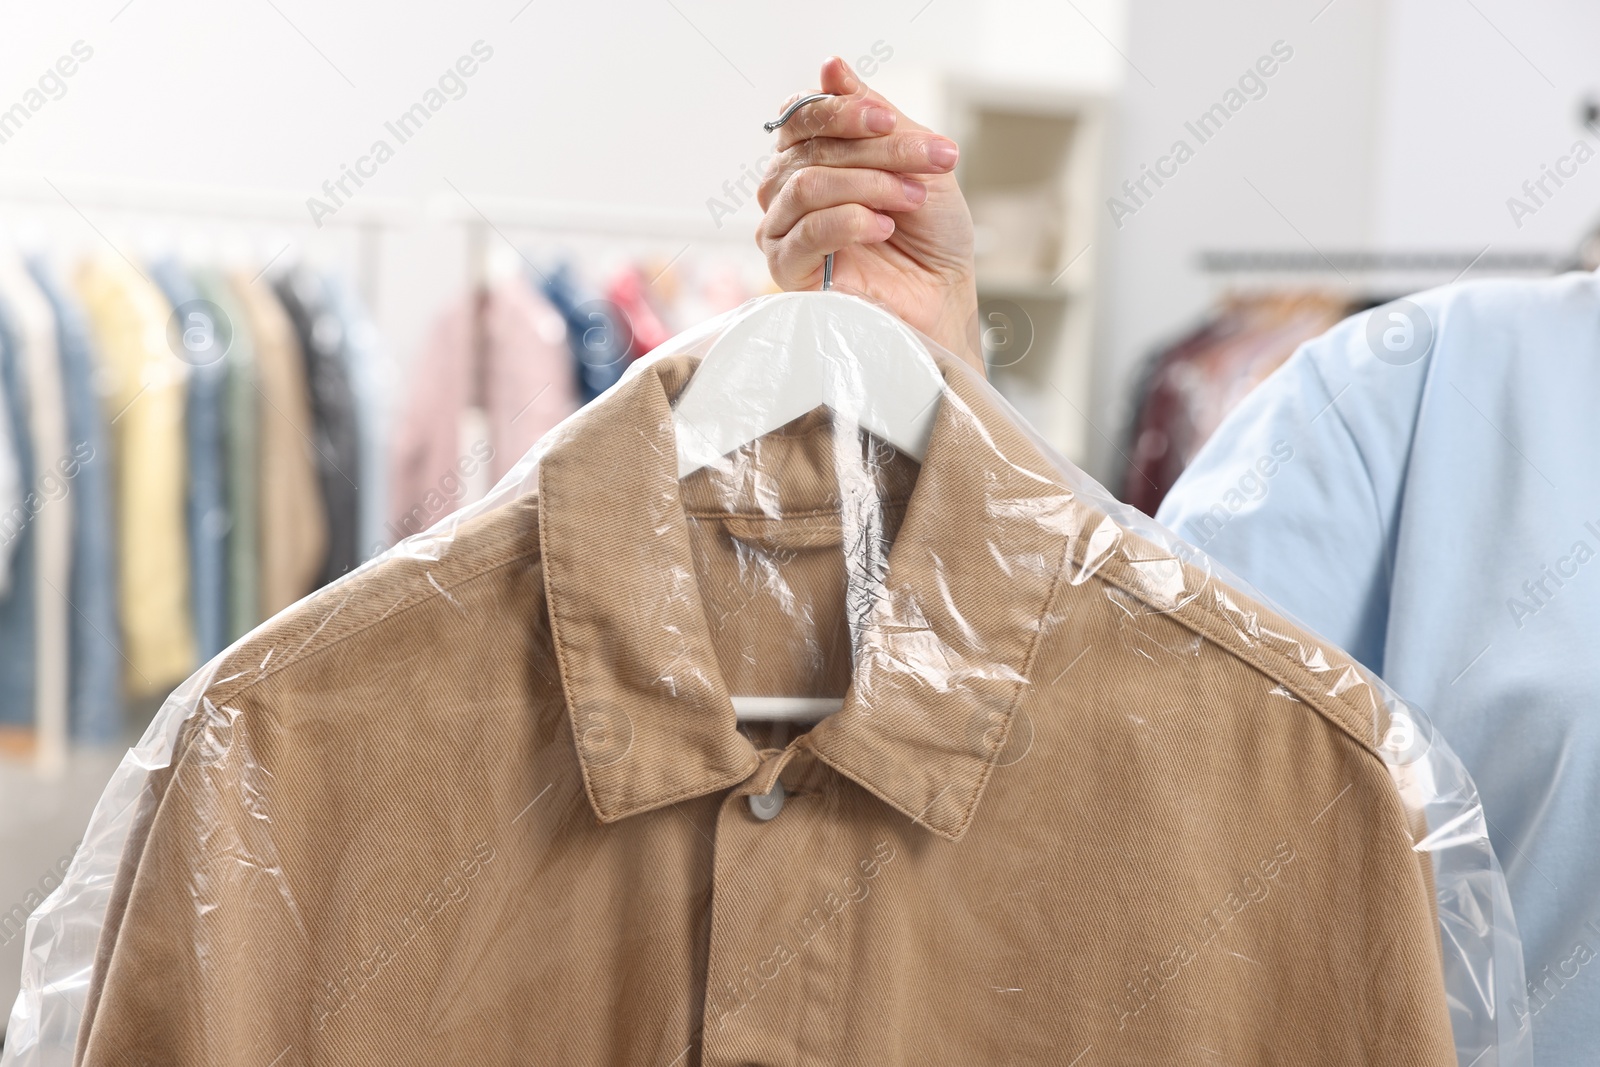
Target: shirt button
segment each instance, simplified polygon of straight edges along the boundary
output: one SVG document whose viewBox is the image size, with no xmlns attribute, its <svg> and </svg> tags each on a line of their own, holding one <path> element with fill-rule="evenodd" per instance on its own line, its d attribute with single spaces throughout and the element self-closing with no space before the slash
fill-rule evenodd
<svg viewBox="0 0 1600 1067">
<path fill-rule="evenodd" d="M 769 821 L 778 815 L 782 808 L 785 796 L 785 792 L 781 782 L 775 781 L 771 791 L 765 795 L 751 795 L 747 797 L 751 812 L 758 819 L 762 821 Z"/>
</svg>

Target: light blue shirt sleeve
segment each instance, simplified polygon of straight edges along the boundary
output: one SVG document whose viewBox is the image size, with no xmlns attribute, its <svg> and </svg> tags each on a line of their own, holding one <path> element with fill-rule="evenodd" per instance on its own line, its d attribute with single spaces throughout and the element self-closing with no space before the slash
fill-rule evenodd
<svg viewBox="0 0 1600 1067">
<path fill-rule="evenodd" d="M 1208 441 L 1162 503 L 1155 518 L 1243 579 L 1288 615 L 1344 649 L 1375 672 L 1382 673 L 1394 529 L 1409 442 L 1423 382 L 1426 357 L 1407 367 L 1378 361 L 1367 346 L 1364 312 L 1302 346 L 1282 367 L 1251 392 Z"/>
</svg>

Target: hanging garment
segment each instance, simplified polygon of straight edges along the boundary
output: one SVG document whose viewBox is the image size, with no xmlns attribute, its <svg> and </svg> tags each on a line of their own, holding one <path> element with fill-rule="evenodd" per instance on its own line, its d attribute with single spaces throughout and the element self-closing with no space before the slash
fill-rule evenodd
<svg viewBox="0 0 1600 1067">
<path fill-rule="evenodd" d="M 1284 362 L 1299 344 L 1325 331 L 1351 310 L 1350 300 L 1340 295 L 1315 292 L 1266 293 L 1231 296 L 1209 322 L 1159 355 L 1142 382 L 1133 432 L 1129 467 L 1123 477 L 1121 499 L 1152 516 L 1169 488 L 1229 411 L 1259 382 Z"/>
<path fill-rule="evenodd" d="M 714 260 L 701 262 L 685 261 L 680 257 L 647 260 L 640 265 L 643 275 L 647 277 L 652 307 L 663 309 L 663 321 L 698 323 L 733 309 L 747 301 L 753 294 L 734 265 Z"/>
<path fill-rule="evenodd" d="M 1600 395 L 1600 279 L 1589 273 L 1544 280 L 1479 282 L 1438 289 L 1353 317 L 1310 344 L 1241 404 L 1196 459 L 1162 507 L 1160 518 L 1422 703 L 1479 784 L 1492 840 L 1503 857 L 1524 945 L 1535 1061 L 1544 1065 L 1589 1063 L 1600 1037 L 1600 982 L 1579 973 L 1600 949 L 1600 853 L 1593 847 L 1600 774 L 1600 657 L 1600 475 L 1592 464 L 1600 445 L 1594 398 Z"/>
<path fill-rule="evenodd" d="M 27 521 L 23 475 L 19 465 L 19 446 L 12 414 L 13 400 L 8 392 L 10 375 L 4 370 L 6 357 L 0 353 L 0 601 L 8 595 L 12 587 L 12 565 L 19 532 Z M 5 342 L 0 338 L 0 351 Z"/>
<path fill-rule="evenodd" d="M 1477 795 L 1442 745 L 1410 758 L 1379 745 L 1411 712 L 1345 656 L 1220 582 L 1172 538 L 1051 457 L 985 383 L 949 354 L 934 355 L 944 383 L 922 465 L 816 411 L 681 480 L 673 404 L 708 342 L 743 321 L 744 309 L 677 340 L 544 440 L 489 498 L 269 622 L 196 677 L 111 785 L 88 835 L 97 848 L 34 918 L 29 979 L 15 1015 L 31 1025 L 6 1067 L 76 1044 L 79 1063 L 525 1063 L 778 1063 L 959 1063 L 1155 1063 L 1451 1065 L 1474 1055 L 1521 1063 L 1516 1035 L 1494 1032 L 1523 983 L 1501 876 L 1479 828 Z M 811 729 L 736 722 L 732 694 L 838 697 L 841 707 Z M 104 927 L 97 958 L 83 932 Z"/>
<path fill-rule="evenodd" d="M 185 406 L 185 439 L 188 463 L 187 512 L 194 624 L 200 657 L 207 661 L 228 645 L 227 580 L 229 517 L 224 433 L 227 366 L 225 360 L 226 345 L 231 344 L 232 322 L 212 322 L 215 313 L 209 309 L 197 310 L 188 306 L 201 299 L 201 294 L 186 270 L 171 260 L 151 264 L 150 273 L 172 306 L 185 312 L 175 329 L 188 367 Z"/>
<path fill-rule="evenodd" d="M 261 612 L 269 617 L 315 589 L 327 556 L 328 524 L 313 441 L 315 433 L 305 362 L 289 318 L 268 284 L 241 273 L 229 276 L 236 297 L 242 305 L 254 346 L 260 391 L 258 480 L 259 488 L 259 592 Z"/>
<path fill-rule="evenodd" d="M 99 362 L 82 309 L 48 264 L 36 259 L 30 265 L 31 275 L 50 304 L 56 326 L 71 462 L 63 469 L 72 499 L 71 571 L 68 598 L 70 608 L 70 671 L 69 716 L 72 739 L 85 744 L 100 744 L 120 739 L 124 728 L 121 678 L 123 666 L 117 595 L 118 588 L 112 483 L 114 470 L 106 425 L 95 377 Z"/>
<path fill-rule="evenodd" d="M 394 372 L 376 326 L 356 291 L 338 275 L 329 275 L 325 280 L 330 309 L 339 318 L 345 342 L 341 349 L 356 405 L 359 440 L 361 480 L 358 525 L 358 544 L 362 561 L 377 554 L 394 542 L 384 529 L 388 517 L 389 475 L 388 443 Z"/>
<path fill-rule="evenodd" d="M 72 607 L 68 598 L 71 590 L 73 510 L 72 480 L 80 463 L 69 432 L 55 320 L 49 304 L 19 258 L 0 253 L 0 302 L 5 302 L 26 365 L 30 432 L 34 462 L 32 521 L 35 534 L 35 657 L 33 722 L 38 742 L 53 746 L 58 757 L 69 733 L 68 714 Z"/>
<path fill-rule="evenodd" d="M 627 358 L 631 360 L 643 356 L 669 339 L 671 334 L 662 321 L 648 294 L 649 284 L 637 265 L 629 264 L 615 274 L 607 288 L 607 299 L 622 311 L 626 321 L 629 344 Z"/>
<path fill-rule="evenodd" d="M 122 622 L 126 692 L 137 697 L 161 696 L 188 673 L 196 662 L 187 526 L 187 455 L 184 413 L 187 367 L 168 347 L 167 328 L 172 309 L 154 285 L 121 260 L 95 259 L 82 264 L 74 280 L 90 320 L 105 386 L 101 401 L 110 427 L 116 503 L 118 602 Z"/>
<path fill-rule="evenodd" d="M 594 399 L 620 379 L 628 363 L 631 340 L 631 329 L 614 304 L 584 293 L 570 266 L 564 264 L 538 278 L 540 291 L 560 313 L 566 322 L 566 336 L 576 374 L 581 404 Z"/>
<path fill-rule="evenodd" d="M 519 278 L 509 278 L 476 297 L 460 300 L 435 324 L 426 347 L 409 371 L 409 395 L 392 443 L 390 540 L 397 540 L 428 528 L 460 504 L 466 484 L 486 464 L 495 482 L 550 429 L 578 407 L 577 385 L 561 316 Z M 488 439 L 462 449 L 461 422 L 480 389 L 488 425 Z"/>
<path fill-rule="evenodd" d="M 10 440 L 8 450 L 15 458 L 22 491 L 20 503 L 0 517 L 0 532 L 10 552 L 10 587 L 0 599 L 0 747 L 16 747 L 19 751 L 30 745 L 35 712 L 38 631 L 36 620 L 38 593 L 37 531 L 33 519 L 39 504 L 35 475 L 35 450 L 31 430 L 29 366 L 19 328 L 5 302 L 0 299 L 0 374 L 3 378 Z"/>
<path fill-rule="evenodd" d="M 352 569 L 365 558 L 359 541 L 361 466 L 360 435 L 356 405 L 348 371 L 343 323 L 330 307 L 321 277 L 302 267 L 279 279 L 274 288 L 294 328 L 305 363 L 315 429 L 315 446 L 321 491 L 328 524 L 327 551 L 317 583 L 323 585 Z"/>
<path fill-rule="evenodd" d="M 224 358 L 225 377 L 221 407 L 223 418 L 227 525 L 226 544 L 227 630 L 230 643 L 264 620 L 260 605 L 260 450 L 259 425 L 263 401 L 258 378 L 254 342 L 248 316 L 225 277 L 217 270 L 203 269 L 194 272 L 194 282 L 202 297 L 220 308 L 231 326 L 231 345 Z"/>
</svg>

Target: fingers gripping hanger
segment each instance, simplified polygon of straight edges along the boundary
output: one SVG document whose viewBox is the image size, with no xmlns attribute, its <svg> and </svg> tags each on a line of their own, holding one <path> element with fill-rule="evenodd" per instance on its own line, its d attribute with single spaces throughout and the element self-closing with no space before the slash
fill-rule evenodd
<svg viewBox="0 0 1600 1067">
<path fill-rule="evenodd" d="M 787 292 L 760 298 L 730 320 L 676 400 L 673 416 L 681 479 L 822 406 L 919 462 L 923 460 L 946 383 L 922 340 L 910 327 L 874 303 L 832 288 L 833 253 L 825 256 L 822 291 Z M 840 709 L 840 698 L 773 696 L 733 696 L 732 701 L 739 720 L 815 722 Z M 800 98 L 763 127 L 770 133 L 783 125 L 803 106 L 833 94 L 819 93 Z"/>
<path fill-rule="evenodd" d="M 772 133 L 784 125 L 804 106 L 815 101 L 833 98 L 833 94 L 819 92 L 798 99 L 783 111 L 777 119 L 763 123 L 764 132 Z M 832 279 L 834 260 L 834 254 L 830 252 L 825 256 L 823 280 L 821 288 L 825 291 L 832 289 Z"/>
</svg>

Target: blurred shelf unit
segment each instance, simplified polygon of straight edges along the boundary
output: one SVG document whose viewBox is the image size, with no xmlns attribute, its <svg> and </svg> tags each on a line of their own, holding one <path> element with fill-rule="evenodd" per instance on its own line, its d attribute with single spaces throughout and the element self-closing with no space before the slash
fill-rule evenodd
<svg viewBox="0 0 1600 1067">
<path fill-rule="evenodd" d="M 1105 98 L 1097 93 L 1028 84 L 952 78 L 939 88 L 943 127 L 962 146 L 958 177 L 972 212 L 975 228 L 981 330 L 992 382 L 1053 447 L 1080 466 L 1088 456 L 1095 271 L 1094 237 L 1105 123 Z"/>
</svg>

